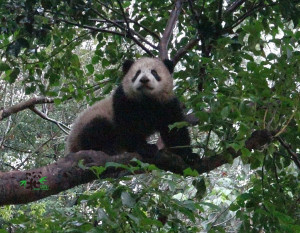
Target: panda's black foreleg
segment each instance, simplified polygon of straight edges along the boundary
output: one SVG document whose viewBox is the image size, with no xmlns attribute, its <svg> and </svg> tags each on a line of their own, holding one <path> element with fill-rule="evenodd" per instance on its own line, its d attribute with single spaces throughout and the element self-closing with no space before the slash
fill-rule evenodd
<svg viewBox="0 0 300 233">
<path fill-rule="evenodd" d="M 141 144 L 136 148 L 136 152 L 140 154 L 141 156 L 146 157 L 152 157 L 156 156 L 159 151 L 157 146 L 155 144 L 151 144 L 145 143 L 146 144 Z"/>
<path fill-rule="evenodd" d="M 113 124 L 109 121 L 108 120 L 101 117 L 97 117 L 99 118 L 95 118 L 90 122 L 83 128 L 79 138 L 80 138 L 80 146 L 82 150 L 91 150 L 102 151 L 110 155 L 113 155 L 117 153 L 116 146 L 116 135 Z"/>
<path fill-rule="evenodd" d="M 191 141 L 187 127 L 179 128 L 173 128 L 171 131 L 167 126 L 160 131 L 160 134 L 165 145 L 171 152 L 180 155 L 185 161 L 189 163 L 198 161 L 199 157 L 195 154 L 192 152 L 192 148 L 190 146 Z"/>
<path fill-rule="evenodd" d="M 158 148 L 156 145 L 147 143 L 147 142 L 144 136 L 138 135 L 132 134 L 134 135 L 127 134 L 125 137 L 125 135 L 121 137 L 123 139 L 119 140 L 123 148 L 127 148 L 125 149 L 129 152 L 136 152 L 142 156 L 145 157 L 150 157 L 155 156 L 158 152 Z"/>
</svg>

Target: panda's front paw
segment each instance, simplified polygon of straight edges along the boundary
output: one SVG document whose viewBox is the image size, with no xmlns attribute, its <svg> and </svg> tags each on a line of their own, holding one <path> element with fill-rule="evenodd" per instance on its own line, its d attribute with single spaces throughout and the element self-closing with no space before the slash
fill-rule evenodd
<svg viewBox="0 0 300 233">
<path fill-rule="evenodd" d="M 153 157 L 157 155 L 157 153 L 159 153 L 158 147 L 154 144 L 146 144 L 144 145 L 143 145 L 139 147 L 138 147 L 136 152 L 140 154 L 143 157 Z"/>
<path fill-rule="evenodd" d="M 184 161 L 188 164 L 197 164 L 201 163 L 201 160 L 198 154 L 192 152 L 190 153 L 185 154 L 182 156 Z"/>
</svg>

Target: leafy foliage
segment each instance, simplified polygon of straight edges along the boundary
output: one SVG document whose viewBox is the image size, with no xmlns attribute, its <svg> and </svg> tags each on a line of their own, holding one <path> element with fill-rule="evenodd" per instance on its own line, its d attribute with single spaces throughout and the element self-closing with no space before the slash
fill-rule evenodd
<svg viewBox="0 0 300 233">
<path fill-rule="evenodd" d="M 43 105 L 41 111 L 50 117 L 70 125 L 77 112 L 109 93 L 121 79 L 120 67 L 124 60 L 144 56 L 161 56 L 161 41 L 175 5 L 180 1 L 182 8 L 168 46 L 169 57 L 177 64 L 174 75 L 176 94 L 188 109 L 192 109 L 199 120 L 198 126 L 191 129 L 194 149 L 202 158 L 227 153 L 230 164 L 200 178 L 194 170 L 186 170 L 185 175 L 194 178 L 185 178 L 145 166 L 148 173 L 118 180 L 105 180 L 90 186 L 84 186 L 66 193 L 67 197 L 50 198 L 45 201 L 26 206 L 6 207 L 0 210 L 0 233 L 12 230 L 31 232 L 41 231 L 46 232 L 87 231 L 128 232 L 197 232 L 201 230 L 211 232 L 300 232 L 299 179 L 300 126 L 299 99 L 300 86 L 299 71 L 300 54 L 299 46 L 300 34 L 299 30 L 300 8 L 299 1 L 291 0 L 161 1 L 99 0 L 87 1 L 5 0 L 0 2 L 0 54 L 0 96 L 1 106 L 8 107 L 34 95 L 53 96 L 55 104 Z M 29 111 L 24 111 L 0 123 L 0 166 L 2 171 L 19 168 L 26 169 L 45 165 L 57 160 L 64 150 L 64 134 L 57 126 L 40 118 Z M 272 132 L 273 140 L 260 150 L 248 151 L 244 144 L 253 131 L 262 129 Z M 232 160 L 229 147 L 241 152 L 240 160 Z M 183 127 L 187 122 L 179 122 L 169 127 Z"/>
</svg>

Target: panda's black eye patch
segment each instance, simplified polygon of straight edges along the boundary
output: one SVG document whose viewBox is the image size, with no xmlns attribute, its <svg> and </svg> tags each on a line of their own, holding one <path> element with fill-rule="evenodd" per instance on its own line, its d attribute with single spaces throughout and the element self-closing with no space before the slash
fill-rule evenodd
<svg viewBox="0 0 300 233">
<path fill-rule="evenodd" d="M 135 81 L 140 74 L 141 72 L 141 70 L 138 70 L 132 80 L 132 82 L 136 82 Z"/>
<path fill-rule="evenodd" d="M 156 70 L 151 70 L 152 75 L 154 76 L 157 81 L 161 81 L 161 78 L 158 74 Z"/>
</svg>

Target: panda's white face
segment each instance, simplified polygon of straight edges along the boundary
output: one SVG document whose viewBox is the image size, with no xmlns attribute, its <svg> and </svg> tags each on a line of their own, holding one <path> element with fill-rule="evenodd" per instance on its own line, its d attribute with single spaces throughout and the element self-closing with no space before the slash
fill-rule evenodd
<svg viewBox="0 0 300 233">
<path fill-rule="evenodd" d="M 132 65 L 127 73 L 124 77 L 122 82 L 124 91 L 126 95 L 130 98 L 139 98 L 143 95 L 154 98 L 160 101 L 165 101 L 173 97 L 173 80 L 169 71 L 162 61 L 158 59 L 154 58 L 141 58 L 132 64 Z"/>
</svg>

